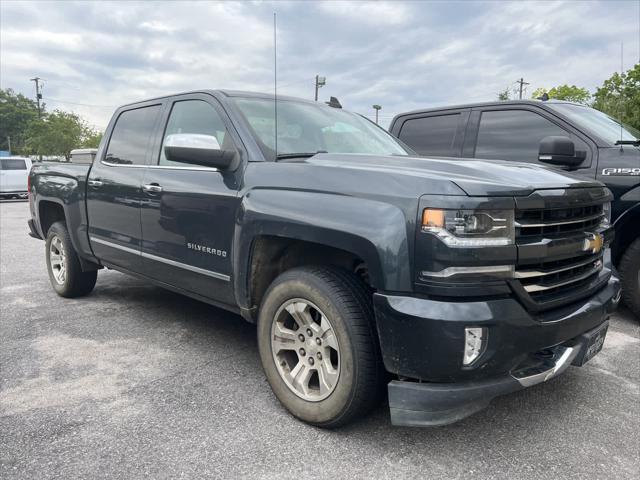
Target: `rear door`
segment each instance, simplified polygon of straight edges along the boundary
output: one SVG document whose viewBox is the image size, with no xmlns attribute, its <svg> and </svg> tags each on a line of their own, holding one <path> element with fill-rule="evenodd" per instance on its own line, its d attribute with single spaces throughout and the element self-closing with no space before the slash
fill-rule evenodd
<svg viewBox="0 0 640 480">
<path fill-rule="evenodd" d="M 242 165 L 234 171 L 223 171 L 213 168 L 167 160 L 164 154 L 163 143 L 167 136 L 173 134 L 195 134 L 215 136 L 222 149 L 240 152 L 241 142 L 226 114 L 215 98 L 206 94 L 193 94 L 174 98 L 167 110 L 157 149 L 145 175 L 143 185 L 144 190 L 141 213 L 142 231 L 142 256 L 144 275 L 220 302 L 234 304 L 231 280 L 231 252 Z"/>
<path fill-rule="evenodd" d="M 140 248 L 141 244 L 140 205 L 143 197 L 141 187 L 146 165 L 151 155 L 152 143 L 161 117 L 162 103 L 138 106 L 120 111 L 107 134 L 110 135 L 108 143 L 99 153 L 90 171 L 87 183 L 87 205 L 89 237 L 95 256 L 108 263 L 138 272 L 141 268 Z"/>
<path fill-rule="evenodd" d="M 27 175 L 28 177 L 27 163 L 25 159 L 13 158 L 4 158 L 0 160 L 0 191 L 3 193 L 22 193 L 27 191 Z"/>
<path fill-rule="evenodd" d="M 451 157 L 459 157 L 461 153 L 466 125 L 469 115 L 469 108 L 459 110 L 450 110 L 435 112 L 428 112 L 410 115 L 399 120 L 398 125 L 393 126 L 392 133 L 422 156 Z"/>
</svg>

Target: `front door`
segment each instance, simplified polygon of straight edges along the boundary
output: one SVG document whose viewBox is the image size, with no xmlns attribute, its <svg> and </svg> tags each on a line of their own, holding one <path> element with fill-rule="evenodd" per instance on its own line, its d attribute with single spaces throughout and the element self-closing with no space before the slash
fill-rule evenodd
<svg viewBox="0 0 640 480">
<path fill-rule="evenodd" d="M 151 153 L 154 133 L 160 119 L 161 105 L 157 104 L 120 112 L 117 118 L 107 145 L 95 160 L 88 177 L 87 194 L 88 230 L 91 246 L 96 257 L 107 263 L 122 267 L 139 273 L 141 266 L 140 248 L 141 244 L 140 205 L 142 196 L 141 187 L 147 161 Z"/>
<path fill-rule="evenodd" d="M 196 94 L 178 98 L 172 105 L 162 137 L 162 145 L 146 171 L 143 183 L 144 198 L 141 205 L 142 243 L 142 258 L 144 274 L 157 280 L 224 303 L 234 304 L 231 278 L 231 252 L 236 210 L 240 168 L 233 172 L 169 161 L 164 156 L 164 139 L 171 134 L 187 133 L 215 136 L 222 149 L 239 151 L 229 131 L 230 125 L 223 112 L 212 96 Z"/>
</svg>

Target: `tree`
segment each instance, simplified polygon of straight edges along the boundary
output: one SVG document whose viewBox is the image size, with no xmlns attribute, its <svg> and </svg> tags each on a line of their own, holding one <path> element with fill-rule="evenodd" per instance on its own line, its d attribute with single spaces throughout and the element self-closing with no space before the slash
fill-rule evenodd
<svg viewBox="0 0 640 480">
<path fill-rule="evenodd" d="M 26 145 L 30 153 L 44 155 L 62 155 L 69 159 L 71 150 L 80 147 L 97 147 L 102 134 L 90 128 L 83 119 L 74 113 L 55 110 L 54 112 L 44 115 L 42 119 L 31 122 L 27 129 L 27 141 Z"/>
<path fill-rule="evenodd" d="M 510 92 L 509 87 L 506 87 L 504 90 L 497 93 L 497 99 L 500 101 L 506 101 L 510 100 Z"/>
<path fill-rule="evenodd" d="M 20 94 L 16 94 L 10 87 L 8 90 L 0 89 L 0 150 L 9 150 L 9 142 L 8 137 L 10 137 L 11 149 L 13 153 L 20 154 L 25 154 L 25 133 L 30 123 L 38 118 L 38 112 L 36 102 Z"/>
<path fill-rule="evenodd" d="M 597 89 L 594 95 L 594 100 L 593 107 L 637 129 L 640 129 L 640 64 L 636 64 L 633 68 L 621 74 L 615 73 L 608 79 L 604 81 L 603 85 Z"/>
<path fill-rule="evenodd" d="M 103 136 L 103 132 L 101 132 L 89 129 L 85 138 L 81 146 L 83 148 L 98 148 Z"/>
<path fill-rule="evenodd" d="M 532 95 L 534 99 L 541 97 L 545 93 L 547 93 L 550 99 L 564 100 L 581 104 L 588 105 L 591 98 L 591 94 L 587 89 L 575 86 L 576 85 L 568 85 L 564 84 L 550 89 L 543 88 L 539 88 L 534 91 Z"/>
</svg>

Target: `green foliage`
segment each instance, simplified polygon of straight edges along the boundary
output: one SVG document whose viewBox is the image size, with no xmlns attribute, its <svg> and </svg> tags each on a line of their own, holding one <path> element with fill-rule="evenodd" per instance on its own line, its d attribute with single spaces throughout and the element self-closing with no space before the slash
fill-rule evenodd
<svg viewBox="0 0 640 480">
<path fill-rule="evenodd" d="M 604 81 L 603 85 L 597 89 L 594 95 L 594 100 L 593 107 L 617 119 L 621 118 L 622 122 L 627 124 L 637 129 L 640 129 L 640 64 L 636 64 L 633 68 L 621 74 L 615 73 L 608 79 Z"/>
<path fill-rule="evenodd" d="M 86 135 L 81 146 L 83 148 L 98 148 L 103 136 L 103 132 L 96 131 L 90 129 L 86 134 Z"/>
<path fill-rule="evenodd" d="M 43 104 L 42 109 L 42 118 L 38 117 L 37 106 L 36 102 L 20 94 L 16 94 L 12 89 L 0 90 L 0 150 L 8 150 L 8 142 L 7 137 L 11 136 L 11 149 L 14 154 L 64 155 L 68 160 L 71 149 L 77 148 L 97 148 L 102 137 L 102 133 L 92 129 L 78 114 L 56 110 L 50 114 L 46 112 Z"/>
<path fill-rule="evenodd" d="M 550 89 L 542 88 L 538 88 L 533 92 L 532 97 L 534 99 L 541 97 L 545 93 L 547 93 L 550 99 L 564 100 L 581 104 L 588 105 L 591 98 L 591 94 L 587 89 L 575 86 L 576 85 L 568 85 L 564 84 Z"/>
<path fill-rule="evenodd" d="M 11 147 L 12 152 L 18 154 L 25 154 L 25 133 L 30 123 L 38 118 L 38 114 L 36 102 L 20 94 L 16 94 L 12 89 L 0 89 L 0 150 L 8 150 L 8 137 L 10 137 Z"/>
<path fill-rule="evenodd" d="M 90 128 L 82 118 L 73 113 L 56 110 L 52 113 L 46 114 L 42 119 L 31 122 L 27 130 L 27 147 L 30 152 L 35 154 L 58 155 L 64 156 L 69 159 L 71 150 L 75 148 L 97 146 L 102 134 Z"/>
<path fill-rule="evenodd" d="M 510 92 L 509 87 L 506 87 L 504 90 L 497 93 L 497 99 L 500 101 L 506 101 L 510 100 Z"/>
</svg>

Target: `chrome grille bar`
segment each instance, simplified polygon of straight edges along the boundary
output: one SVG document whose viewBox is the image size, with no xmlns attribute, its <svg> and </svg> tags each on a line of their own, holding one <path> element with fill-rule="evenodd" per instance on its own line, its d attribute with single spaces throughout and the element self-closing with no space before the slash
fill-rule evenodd
<svg viewBox="0 0 640 480">
<path fill-rule="evenodd" d="M 563 281 L 546 285 L 540 284 L 533 284 L 525 285 L 524 289 L 529 293 L 544 291 L 568 285 L 585 279 L 596 273 L 601 270 L 602 270 L 603 266 L 601 261 L 595 261 L 593 268 L 585 272 L 580 275 L 575 276 Z"/>
<path fill-rule="evenodd" d="M 515 271 L 514 277 L 518 279 L 525 279 L 545 276 L 559 273 L 570 270 L 575 268 L 584 266 L 597 261 L 601 259 L 601 255 L 597 257 L 590 257 L 585 260 L 558 268 L 549 270 L 534 270 L 536 269 L 526 270 L 526 269 Z"/>
<path fill-rule="evenodd" d="M 542 227 L 564 225 L 585 222 L 604 217 L 602 213 L 598 213 L 600 214 L 563 221 L 552 222 L 536 223 L 528 223 L 525 221 L 516 221 L 515 224 L 516 227 Z"/>
</svg>

